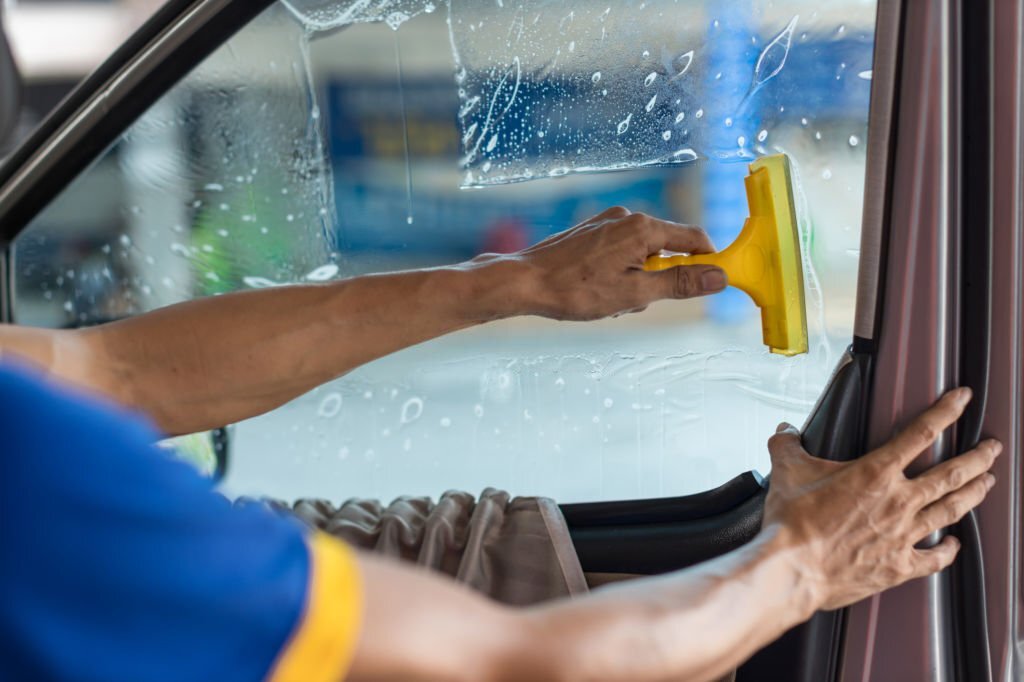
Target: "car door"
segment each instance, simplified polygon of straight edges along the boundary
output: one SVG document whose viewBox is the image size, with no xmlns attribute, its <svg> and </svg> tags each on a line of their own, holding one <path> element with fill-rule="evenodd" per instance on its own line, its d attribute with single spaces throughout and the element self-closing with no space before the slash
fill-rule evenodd
<svg viewBox="0 0 1024 682">
<path fill-rule="evenodd" d="M 485 9 L 471 3 L 256 3 L 171 1 L 58 109 L 0 170 L 0 221 L 9 276 L 3 282 L 8 321 L 55 326 L 92 324 L 197 296 L 456 260 L 484 250 L 513 250 L 615 202 L 706 225 L 722 247 L 743 220 L 742 160 L 773 150 L 787 151 L 800 168 L 802 246 L 810 284 L 812 353 L 790 362 L 762 353 L 749 301 L 729 294 L 706 303 L 661 305 L 642 315 L 584 327 L 523 320 L 444 339 L 373 364 L 266 417 L 234 426 L 226 492 L 284 497 L 437 494 L 447 487 L 503 486 L 518 494 L 544 494 L 560 500 L 584 569 L 591 574 L 644 575 L 688 566 L 740 546 L 758 531 L 768 465 L 763 443 L 778 420 L 804 423 L 805 444 L 813 453 L 842 460 L 857 456 L 958 380 L 981 386 L 968 346 L 981 342 L 995 359 L 997 325 L 1006 323 L 999 385 L 983 415 L 1008 446 L 1002 466 L 1016 467 L 1020 385 L 1020 287 L 983 287 L 994 311 L 992 333 L 967 338 L 964 324 L 978 325 L 965 280 L 986 253 L 999 254 L 1001 276 L 1020 279 L 1019 217 L 1011 200 L 969 217 L 988 216 L 990 250 L 967 238 L 966 213 L 987 205 L 977 179 L 1000 177 L 1009 197 L 1020 154 L 1000 147 L 1005 176 L 991 171 L 993 153 L 974 158 L 962 139 L 977 132 L 996 107 L 966 115 L 966 77 L 979 63 L 964 58 L 975 26 L 998 27 L 956 2 L 840 3 L 825 9 L 803 2 L 647 3 L 650 15 L 630 16 L 628 5 L 513 3 Z M 757 655 L 739 671 L 739 679 L 952 679 L 953 666 L 979 666 L 978 628 L 956 631 L 953 622 L 987 622 L 992 659 L 1009 667 L 1016 646 L 1014 612 L 977 609 L 1007 595 L 991 587 L 1017 571 L 1014 522 L 1015 487 L 982 509 L 978 551 L 965 544 L 964 569 L 984 564 L 984 595 L 977 570 L 920 582 L 840 613 L 819 614 Z M 1000 47 L 1019 57 L 1019 38 L 1002 30 Z M 611 37 L 637 54 L 598 50 Z M 992 214 L 1001 209 L 1006 222 L 998 242 Z M 662 35 L 666 15 L 687 31 Z M 505 129 L 489 114 L 500 107 Z M 930 456 L 949 456 L 951 442 Z"/>
</svg>

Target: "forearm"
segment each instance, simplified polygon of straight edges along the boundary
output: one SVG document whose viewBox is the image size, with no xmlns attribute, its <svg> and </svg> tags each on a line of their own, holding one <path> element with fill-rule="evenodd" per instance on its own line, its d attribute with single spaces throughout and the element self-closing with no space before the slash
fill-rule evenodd
<svg viewBox="0 0 1024 682">
<path fill-rule="evenodd" d="M 667 576 L 621 584 L 598 591 L 590 598 L 554 606 L 536 613 L 548 635 L 540 639 L 551 644 L 545 656 L 556 663 L 557 679 L 593 682 L 601 680 L 714 680 L 725 674 L 794 625 L 805 621 L 814 611 L 817 598 L 814 577 L 806 575 L 799 552 L 774 527 L 765 530 L 755 541 L 722 557 Z"/>
<path fill-rule="evenodd" d="M 706 564 L 658 578 L 642 579 L 598 591 L 590 596 L 530 609 L 503 608 L 441 578 L 398 564 L 365 558 L 366 620 L 351 679 L 356 681 L 403 680 L 514 682 L 537 680 L 595 682 L 686 680 L 712 680 L 724 674 L 791 627 L 811 616 L 817 603 L 815 576 L 805 575 L 798 552 L 772 527 L 746 546 Z"/>
<path fill-rule="evenodd" d="M 818 600 L 815 576 L 806 574 L 800 554 L 774 526 L 740 549 L 697 567 L 661 577 L 624 583 L 596 592 L 591 598 L 564 603 L 537 612 L 531 617 L 539 619 L 546 634 L 540 638 L 544 658 L 553 663 L 550 679 L 592 681 L 714 680 L 728 672 L 793 626 L 807 619 L 814 611 Z"/>
<path fill-rule="evenodd" d="M 498 259 L 439 269 L 359 277 L 325 285 L 290 286 L 203 299 L 164 308 L 145 315 L 81 332 L 101 364 L 109 369 L 100 389 L 149 413 L 167 433 L 188 433 L 235 422 L 270 410 L 373 359 L 447 333 L 518 312 L 526 293 L 517 262 Z"/>
</svg>

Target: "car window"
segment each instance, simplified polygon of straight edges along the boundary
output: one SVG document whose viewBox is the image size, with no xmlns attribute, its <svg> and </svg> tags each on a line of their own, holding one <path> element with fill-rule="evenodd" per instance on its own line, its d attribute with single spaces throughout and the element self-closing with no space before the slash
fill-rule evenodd
<svg viewBox="0 0 1024 682">
<path fill-rule="evenodd" d="M 875 11 L 873 2 L 742 1 L 548 2 L 537 0 L 345 3 L 313 0 L 272 5 L 175 86 L 36 218 L 15 244 L 17 322 L 57 327 L 93 324 L 192 298 L 240 290 L 455 262 L 485 251 L 514 251 L 615 204 L 707 228 L 719 248 L 736 236 L 746 216 L 746 161 L 784 151 L 793 161 L 808 310 L 810 353 L 792 358 L 770 355 L 762 344 L 757 308 L 737 290 L 700 301 L 659 303 L 640 314 L 581 325 L 525 317 L 479 327 L 415 347 L 367 365 L 267 415 L 232 426 L 227 492 L 292 497 L 388 497 L 492 486 L 569 501 L 636 498 L 699 492 L 748 470 L 770 471 L 765 442 L 779 421 L 803 422 L 852 336 Z"/>
</svg>

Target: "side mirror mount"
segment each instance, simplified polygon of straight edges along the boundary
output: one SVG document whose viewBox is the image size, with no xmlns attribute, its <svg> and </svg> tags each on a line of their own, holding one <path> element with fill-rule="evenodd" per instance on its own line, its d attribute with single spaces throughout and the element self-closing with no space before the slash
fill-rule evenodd
<svg viewBox="0 0 1024 682">
<path fill-rule="evenodd" d="M 8 142 L 18 126 L 22 96 L 22 82 L 8 42 L 4 28 L 3 14 L 4 6 L 0 0 L 0 150 Z"/>
</svg>

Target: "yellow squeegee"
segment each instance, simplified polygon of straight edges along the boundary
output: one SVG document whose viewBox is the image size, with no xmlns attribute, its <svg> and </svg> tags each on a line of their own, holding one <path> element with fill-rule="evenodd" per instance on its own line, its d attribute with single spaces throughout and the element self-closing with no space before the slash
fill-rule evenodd
<svg viewBox="0 0 1024 682">
<path fill-rule="evenodd" d="M 722 268 L 728 276 L 729 284 L 746 292 L 761 310 L 764 343 L 775 353 L 790 356 L 807 352 L 808 346 L 802 265 L 788 158 L 783 154 L 760 158 L 749 166 L 750 172 L 745 181 L 750 215 L 737 239 L 725 250 L 713 254 L 652 256 L 645 264 L 645 270 L 656 271 L 682 265 L 712 264 Z"/>
</svg>

